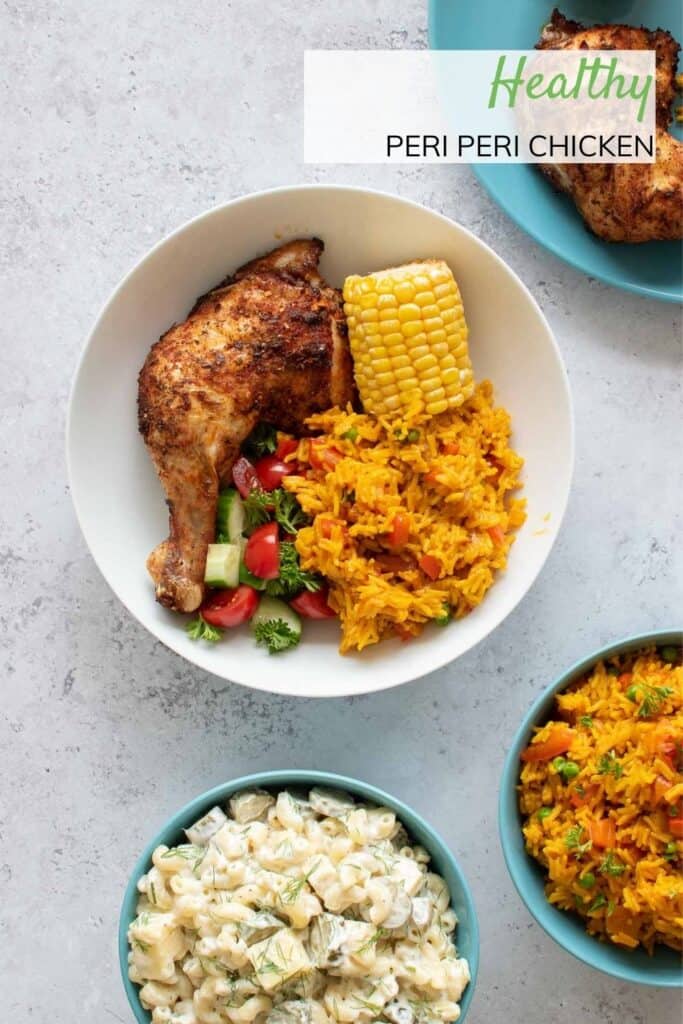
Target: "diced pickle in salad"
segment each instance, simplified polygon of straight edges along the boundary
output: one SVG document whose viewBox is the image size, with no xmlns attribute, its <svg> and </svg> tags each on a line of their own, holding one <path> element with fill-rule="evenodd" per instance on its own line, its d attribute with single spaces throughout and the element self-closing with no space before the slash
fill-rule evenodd
<svg viewBox="0 0 683 1024">
<path fill-rule="evenodd" d="M 129 928 L 129 976 L 139 987 L 140 1002 L 150 1011 L 153 1024 L 199 1024 L 203 1022 L 269 1024 L 432 1024 L 458 1020 L 460 999 L 471 977 L 467 960 L 458 956 L 454 938 L 457 921 L 445 879 L 429 870 L 429 854 L 411 840 L 391 809 L 358 802 L 350 795 L 316 786 L 311 792 L 246 790 L 234 794 L 226 807 L 213 807 L 186 831 L 187 842 L 155 848 L 150 869 L 139 881 L 137 915 Z"/>
<path fill-rule="evenodd" d="M 321 619 L 334 617 L 335 613 L 328 603 L 328 591 L 323 578 L 301 569 L 295 543 L 297 531 L 309 522 L 295 497 L 281 487 L 283 479 L 298 470 L 294 457 L 298 441 L 265 424 L 259 424 L 246 443 L 232 470 L 233 485 L 221 491 L 217 505 L 215 542 L 208 546 L 204 581 L 208 590 L 197 616 L 186 626 L 189 638 L 215 643 L 223 638 L 224 630 L 250 623 L 255 641 L 272 654 L 296 647 L 302 634 L 302 618 Z"/>
</svg>

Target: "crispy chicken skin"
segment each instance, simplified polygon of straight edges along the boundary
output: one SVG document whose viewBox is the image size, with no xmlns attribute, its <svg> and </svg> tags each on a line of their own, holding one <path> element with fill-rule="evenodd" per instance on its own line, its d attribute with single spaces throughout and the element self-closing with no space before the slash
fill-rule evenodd
<svg viewBox="0 0 683 1024">
<path fill-rule="evenodd" d="M 554 185 L 571 196 L 588 227 L 599 237 L 607 241 L 636 242 L 683 238 L 683 145 L 668 132 L 672 104 L 675 96 L 675 82 L 679 45 L 669 33 L 661 30 L 654 31 L 622 25 L 598 25 L 587 28 L 579 23 L 567 19 L 555 8 L 538 44 L 537 49 L 653 49 L 656 53 L 656 160 L 654 164 L 575 164 L 541 165 L 541 169 Z"/>
<path fill-rule="evenodd" d="M 157 601 L 172 609 L 188 613 L 198 608 L 204 596 L 204 568 L 208 544 L 214 540 L 216 505 L 220 484 L 228 478 L 242 443 L 260 420 L 291 432 L 302 432 L 307 416 L 353 399 L 353 378 L 341 294 L 321 280 L 317 266 L 324 244 L 318 239 L 295 240 L 246 265 L 198 301 L 186 320 L 166 332 L 151 350 L 140 373 L 138 397 L 139 427 L 166 493 L 169 510 L 169 536 L 151 554 L 146 565 L 155 583 Z"/>
</svg>

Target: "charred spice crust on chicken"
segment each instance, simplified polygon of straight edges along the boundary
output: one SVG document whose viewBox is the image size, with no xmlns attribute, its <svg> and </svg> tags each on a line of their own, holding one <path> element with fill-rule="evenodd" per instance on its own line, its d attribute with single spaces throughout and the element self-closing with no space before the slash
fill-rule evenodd
<svg viewBox="0 0 683 1024">
<path fill-rule="evenodd" d="M 260 420 L 300 435 L 309 416 L 335 405 L 344 405 L 354 399 L 353 371 L 348 345 L 341 293 L 325 283 L 317 268 L 324 246 L 320 239 L 300 239 L 288 243 L 245 265 L 197 301 L 186 320 L 170 328 L 151 349 L 139 375 L 138 407 L 139 427 L 167 496 L 170 535 L 149 556 L 147 566 L 154 582 L 158 601 L 170 609 L 190 613 L 200 606 L 205 593 L 204 574 L 207 548 L 214 538 L 218 493 L 240 452 L 240 446 Z"/>
<path fill-rule="evenodd" d="M 588 27 L 568 19 L 555 8 L 536 45 L 536 49 L 654 50 L 656 55 L 656 158 L 654 163 L 590 164 L 543 164 L 538 166 L 554 186 L 571 197 L 590 231 L 605 241 L 638 243 L 656 240 L 675 240 L 683 238 L 683 144 L 668 131 L 674 97 L 679 45 L 670 33 L 659 29 L 655 31 L 619 24 L 607 24 Z"/>
</svg>

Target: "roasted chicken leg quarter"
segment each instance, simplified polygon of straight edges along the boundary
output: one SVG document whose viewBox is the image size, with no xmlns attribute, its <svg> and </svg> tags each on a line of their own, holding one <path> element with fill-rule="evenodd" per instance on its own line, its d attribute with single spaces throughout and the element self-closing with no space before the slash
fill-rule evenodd
<svg viewBox="0 0 683 1024">
<path fill-rule="evenodd" d="M 140 373 L 138 399 L 139 427 L 166 493 L 169 512 L 169 536 L 150 554 L 147 565 L 155 584 L 157 601 L 172 609 L 188 613 L 197 609 L 203 599 L 205 559 L 208 545 L 214 538 L 216 506 L 220 484 L 228 479 L 243 442 L 260 420 L 299 434 L 308 416 L 337 404 L 345 404 L 353 398 L 353 376 L 341 296 L 320 277 L 318 263 L 324 244 L 316 239 L 295 240 L 247 264 L 198 301 L 186 320 L 166 332 L 151 350 Z"/>
</svg>

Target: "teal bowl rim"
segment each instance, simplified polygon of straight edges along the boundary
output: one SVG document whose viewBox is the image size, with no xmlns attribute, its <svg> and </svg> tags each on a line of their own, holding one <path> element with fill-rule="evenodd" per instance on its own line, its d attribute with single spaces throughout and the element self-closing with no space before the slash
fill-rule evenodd
<svg viewBox="0 0 683 1024">
<path fill-rule="evenodd" d="M 251 785 L 269 788 L 290 784 L 323 784 L 345 790 L 392 809 L 411 835 L 427 849 L 438 871 L 442 874 L 444 864 L 460 890 L 459 895 L 451 891 L 451 903 L 460 905 L 456 943 L 458 950 L 468 958 L 471 978 L 460 1003 L 460 1024 L 464 1021 L 473 998 L 479 968 L 479 927 L 472 893 L 455 856 L 440 836 L 424 818 L 406 804 L 382 790 L 361 780 L 325 771 L 289 770 L 281 769 L 242 776 L 212 788 L 188 802 L 164 825 L 147 845 L 135 864 L 124 895 L 119 918 L 118 941 L 119 964 L 123 983 L 131 1010 L 139 1024 L 150 1024 L 151 1016 L 140 1004 L 137 987 L 128 979 L 128 953 L 127 928 L 135 913 L 138 879 L 149 869 L 152 853 L 156 846 L 180 834 L 183 828 L 199 818 L 212 805 L 227 798 L 233 792 Z M 465 919 L 471 946 L 465 953 L 458 941 L 458 932 Z"/>
<path fill-rule="evenodd" d="M 606 645 L 578 661 L 564 672 L 539 695 L 530 708 L 517 731 L 507 754 L 500 783 L 498 814 L 499 834 L 506 866 L 520 898 L 536 921 L 555 942 L 579 960 L 600 971 L 624 981 L 656 987 L 675 988 L 683 987 L 683 977 L 680 960 L 675 951 L 661 946 L 651 958 L 642 950 L 630 951 L 599 941 L 584 930 L 578 917 L 552 906 L 545 897 L 543 871 L 525 851 L 517 800 L 520 754 L 531 738 L 533 727 L 544 719 L 552 708 L 555 695 L 569 686 L 602 659 L 651 645 L 662 646 L 668 643 L 681 643 L 682 629 L 671 628 L 633 635 Z M 652 964 L 660 964 L 657 975 L 651 971 Z M 534 881 L 529 876 L 529 869 L 533 869 Z"/>
<path fill-rule="evenodd" d="M 681 295 L 662 290 L 655 285 L 626 281 L 617 274 L 593 268 L 587 269 L 581 259 L 573 257 L 560 244 L 547 239 L 534 229 L 529 227 L 509 206 L 506 197 L 506 191 L 490 181 L 487 171 L 494 164 L 484 163 L 471 163 L 470 169 L 481 185 L 496 204 L 517 227 L 543 248 L 552 253 L 555 257 L 586 277 L 596 279 L 612 287 L 659 301 L 674 303 L 681 301 Z M 438 37 L 436 21 L 443 0 L 428 0 L 428 45 L 430 49 L 445 49 Z"/>
</svg>

